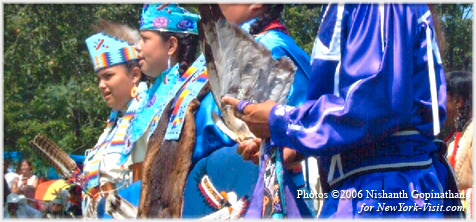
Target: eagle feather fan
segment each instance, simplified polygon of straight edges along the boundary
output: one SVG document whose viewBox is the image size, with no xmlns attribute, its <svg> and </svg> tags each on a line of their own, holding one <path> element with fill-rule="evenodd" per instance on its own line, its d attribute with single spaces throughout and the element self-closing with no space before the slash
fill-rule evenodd
<svg viewBox="0 0 476 222">
<path fill-rule="evenodd" d="M 48 160 L 57 173 L 67 178 L 74 177 L 73 171 L 77 168 L 77 166 L 73 159 L 64 151 L 60 147 L 43 135 L 37 134 L 34 139 L 30 141 L 30 147 L 31 147 Z"/>
</svg>

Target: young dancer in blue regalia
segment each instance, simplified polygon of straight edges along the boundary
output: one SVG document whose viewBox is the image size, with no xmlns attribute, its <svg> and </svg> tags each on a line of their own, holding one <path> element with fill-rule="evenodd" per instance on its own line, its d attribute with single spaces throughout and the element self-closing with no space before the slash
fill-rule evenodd
<svg viewBox="0 0 476 222">
<path fill-rule="evenodd" d="M 299 106 L 277 105 L 271 101 L 259 104 L 251 104 L 235 113 L 247 122 L 265 122 L 260 127 L 261 131 L 248 124 L 253 133 L 262 138 L 270 138 L 273 145 L 290 147 L 304 154 L 318 156 L 320 176 L 324 191 L 330 195 L 324 202 L 320 218 L 400 217 L 433 217 L 460 216 L 458 211 L 437 211 L 423 210 L 428 206 L 446 207 L 458 204 L 459 199 L 437 198 L 424 199 L 414 198 L 412 194 L 437 194 L 456 191 L 455 183 L 444 156 L 445 150 L 433 142 L 445 117 L 446 85 L 431 14 L 426 5 L 402 4 L 329 4 L 323 8 L 322 20 L 312 54 L 312 67 L 308 100 Z M 405 192 L 409 198 L 378 198 L 367 195 L 367 191 L 394 193 Z M 240 101 L 225 97 L 224 102 L 230 103 L 236 107 Z M 398 210 L 401 205 L 418 207 L 418 210 Z M 384 204 L 398 209 L 396 210 L 378 210 Z M 339 196 L 343 194 L 363 194 L 359 196 Z M 338 194 L 335 198 L 330 194 Z"/>
<path fill-rule="evenodd" d="M 259 172 L 259 167 L 243 160 L 236 154 L 237 150 L 236 146 L 221 147 L 215 146 L 196 146 L 194 153 L 194 161 L 199 160 L 188 175 L 184 193 L 184 200 L 183 217 L 203 217 L 208 215 L 212 218 L 234 218 L 244 216 L 249 201 L 247 197 L 251 197 Z M 240 25 L 254 36 L 256 40 L 270 49 L 274 60 L 284 56 L 291 58 L 297 68 L 297 72 L 291 89 L 288 95 L 289 105 L 298 105 L 305 101 L 307 92 L 310 68 L 309 63 L 309 57 L 295 42 L 289 35 L 285 26 L 278 21 L 285 5 L 280 4 L 221 4 L 220 8 L 228 21 Z M 220 193 L 224 192 L 225 197 L 232 206 L 233 211 L 223 210 L 217 213 L 221 208 L 216 206 L 218 201 L 212 196 L 213 192 L 206 191 L 206 184 L 212 184 L 215 190 Z M 290 160 L 289 169 L 293 173 L 296 187 L 304 187 L 304 181 L 299 162 Z M 291 157 L 296 155 L 295 150 L 288 150 Z M 258 156 L 251 157 L 257 163 Z M 208 99 L 213 100 L 210 94 Z M 220 146 L 224 144 L 214 143 Z M 295 170 L 291 169 L 296 165 Z"/>
<path fill-rule="evenodd" d="M 146 104 L 138 111 L 139 115 L 132 120 L 132 126 L 127 132 L 126 147 L 118 164 L 126 161 L 131 152 L 139 147 L 143 150 L 140 157 L 142 161 L 138 161 L 132 166 L 133 170 L 139 172 L 134 178 L 134 184 L 118 193 L 134 205 L 138 207 L 141 190 L 141 179 L 148 175 L 144 163 L 151 160 L 153 156 L 149 152 L 151 146 L 156 147 L 163 137 L 166 129 L 162 129 L 159 125 L 161 120 L 168 120 L 170 107 L 176 95 L 182 87 L 187 79 L 183 77 L 194 63 L 198 43 L 197 30 L 198 15 L 189 12 L 175 4 L 162 5 L 158 4 L 145 4 L 142 13 L 140 25 L 141 37 L 135 48 L 138 52 L 139 64 L 142 72 L 154 80 L 146 97 Z"/>
<path fill-rule="evenodd" d="M 188 12 L 174 4 L 168 6 L 164 8 L 160 8 L 160 4 L 146 4 L 143 9 L 140 26 L 141 34 L 141 38 L 135 47 L 138 52 L 139 62 L 142 72 L 153 79 L 153 83 L 148 93 L 146 105 L 139 112 L 140 115 L 132 120 L 134 124 L 128 132 L 127 145 L 129 149 L 123 150 L 123 156 L 126 157 L 133 146 L 144 146 L 146 150 L 150 138 L 157 127 L 158 121 L 164 112 L 167 104 L 173 99 L 183 83 L 180 78 L 191 65 L 195 59 L 195 54 L 198 41 L 197 37 L 196 24 L 198 20 L 198 16 Z M 125 161 L 124 157 L 121 161 Z"/>
<path fill-rule="evenodd" d="M 126 133 L 131 125 L 131 120 L 144 104 L 148 88 L 138 64 L 138 55 L 133 46 L 140 38 L 138 32 L 128 28 L 118 28 L 123 26 L 109 24 L 103 31 L 87 38 L 86 42 L 99 82 L 98 86 L 106 103 L 112 110 L 109 116 L 106 127 L 94 148 L 86 151 L 86 157 L 83 171 L 86 179 L 83 206 L 83 215 L 87 218 L 100 218 L 104 216 L 105 207 L 104 203 L 105 199 L 110 193 L 128 186 L 132 173 L 128 167 L 133 164 L 132 156 L 127 156 L 122 164 L 117 164 L 122 157 L 121 153 L 125 146 Z M 112 35 L 119 33 L 123 36 L 119 38 Z"/>
<path fill-rule="evenodd" d="M 180 216 L 176 207 L 169 205 L 180 205 L 180 198 L 163 200 L 161 196 L 150 196 L 159 193 L 173 193 L 177 196 L 181 196 L 186 178 L 180 179 L 180 175 L 187 175 L 190 166 L 197 160 L 211 153 L 208 149 L 213 150 L 233 143 L 230 138 L 220 131 L 215 125 L 211 117 L 211 111 L 219 111 L 206 85 L 208 78 L 205 69 L 205 61 L 203 56 L 195 57 L 196 47 L 198 46 L 197 27 L 198 15 L 189 12 L 175 4 L 146 4 L 143 9 L 141 20 L 141 39 L 136 47 L 139 53 L 141 69 L 146 75 L 156 78 L 154 84 L 149 91 L 147 104 L 141 112 L 139 118 L 133 120 L 134 125 L 129 132 L 128 143 L 130 147 L 141 145 L 148 149 L 142 168 L 144 173 L 137 183 L 133 184 L 129 190 L 125 190 L 119 193 L 140 209 L 138 217 L 159 217 L 158 209 L 168 207 L 173 208 L 173 213 L 160 217 L 175 217 Z M 193 124 L 186 127 L 188 108 L 194 105 L 193 99 L 201 100 L 200 105 L 195 114 L 196 118 L 187 121 Z M 187 149 L 180 145 L 182 140 L 195 141 L 190 154 L 179 150 Z M 161 161 L 167 162 L 165 167 L 155 168 L 156 165 L 164 166 Z M 160 206 L 153 203 L 158 200 L 165 204 Z M 159 190 L 151 187 L 163 184 Z M 189 131 L 194 131 L 192 135 L 188 135 Z M 175 173 L 169 173 L 172 168 Z"/>
</svg>

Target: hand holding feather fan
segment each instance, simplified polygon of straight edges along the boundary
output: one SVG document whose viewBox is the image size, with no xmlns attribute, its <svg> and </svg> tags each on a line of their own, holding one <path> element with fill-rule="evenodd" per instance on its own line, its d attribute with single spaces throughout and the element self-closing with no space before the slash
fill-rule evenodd
<svg viewBox="0 0 476 222">
<path fill-rule="evenodd" d="M 227 22 L 222 13 L 218 5 L 213 5 L 205 4 L 200 6 L 200 12 L 201 18 L 199 26 L 199 35 L 206 60 L 210 84 L 214 98 L 223 117 L 221 117 L 214 113 L 213 118 L 218 127 L 234 140 L 240 142 L 251 138 L 255 138 L 255 136 L 244 122 L 235 116 L 233 107 L 221 101 L 222 97 L 232 97 L 241 100 L 246 100 L 256 103 L 261 103 L 269 100 L 275 101 L 279 104 L 284 104 L 288 93 L 292 84 L 296 69 L 291 60 L 287 57 L 282 57 L 278 60 L 274 60 L 271 55 L 271 51 L 252 37 L 238 26 Z M 257 124 L 258 128 L 264 124 Z M 274 102 L 268 101 L 268 105 Z"/>
</svg>

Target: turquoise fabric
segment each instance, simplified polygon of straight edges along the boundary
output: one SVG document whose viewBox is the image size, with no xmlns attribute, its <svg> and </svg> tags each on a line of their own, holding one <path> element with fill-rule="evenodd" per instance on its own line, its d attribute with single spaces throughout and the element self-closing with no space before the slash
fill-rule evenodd
<svg viewBox="0 0 476 222">
<path fill-rule="evenodd" d="M 164 7 L 159 10 L 156 10 L 163 4 L 145 4 L 143 8 L 140 24 L 140 30 L 155 30 L 169 32 L 176 32 L 185 33 L 198 34 L 198 29 L 197 24 L 199 17 L 197 14 L 191 13 L 176 4 L 170 4 Z"/>
<path fill-rule="evenodd" d="M 294 40 L 288 35 L 280 31 L 274 30 L 270 30 L 263 35 L 256 37 L 256 40 L 265 45 L 269 49 L 271 49 L 273 59 L 278 59 L 284 56 L 289 57 L 294 63 L 297 68 L 293 84 L 288 95 L 288 100 L 287 105 L 296 106 L 301 104 L 306 101 L 306 97 L 308 89 L 309 75 L 310 71 L 310 58 L 308 54 L 298 46 Z"/>
</svg>

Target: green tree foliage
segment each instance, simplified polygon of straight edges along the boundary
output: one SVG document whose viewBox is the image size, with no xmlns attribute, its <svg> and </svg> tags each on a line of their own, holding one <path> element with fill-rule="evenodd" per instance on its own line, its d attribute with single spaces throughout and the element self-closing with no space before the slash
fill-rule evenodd
<svg viewBox="0 0 476 222">
<path fill-rule="evenodd" d="M 53 140 L 68 153 L 83 154 L 85 150 L 92 147 L 103 130 L 109 110 L 101 97 L 97 86 L 98 82 L 84 40 L 94 33 L 90 25 L 97 24 L 100 18 L 130 25 L 138 29 L 142 4 L 4 4 L 4 151 L 20 151 L 34 161 L 36 154 L 30 150 L 28 143 L 36 134 L 41 133 Z M 441 33 L 445 35 L 443 58 L 446 71 L 461 69 L 471 71 L 472 45 L 472 4 L 438 4 L 433 7 L 440 19 Z M 287 4 L 282 19 L 294 40 L 310 55 L 320 21 L 321 5 L 311 4 Z M 193 12 L 198 13 L 198 6 L 194 4 L 181 5 Z"/>
<path fill-rule="evenodd" d="M 439 37 L 443 40 L 439 42 L 444 45 L 442 54 L 444 66 L 446 72 L 458 70 L 472 71 L 472 42 L 473 4 L 440 4 L 434 6 L 436 16 L 440 21 L 440 28 Z"/>
<path fill-rule="evenodd" d="M 315 37 L 316 37 L 320 22 L 320 17 L 322 5 L 312 4 L 292 4 L 290 5 L 286 5 L 283 15 L 283 22 L 289 30 L 291 37 L 293 37 L 298 45 L 311 56 L 314 41 Z"/>
<path fill-rule="evenodd" d="M 77 154 L 83 154 L 86 149 L 92 147 L 103 130 L 109 111 L 100 95 L 97 85 L 97 79 L 84 40 L 94 33 L 91 26 L 98 23 L 99 17 L 120 23 L 128 24 L 133 27 L 138 28 L 142 4 L 132 5 L 112 5 L 22 4 L 4 4 L 4 11 L 4 115 L 4 151 L 22 151 L 22 155 L 34 160 L 37 154 L 30 150 L 28 143 L 36 134 L 41 133 L 53 140 L 68 153 Z"/>
</svg>

